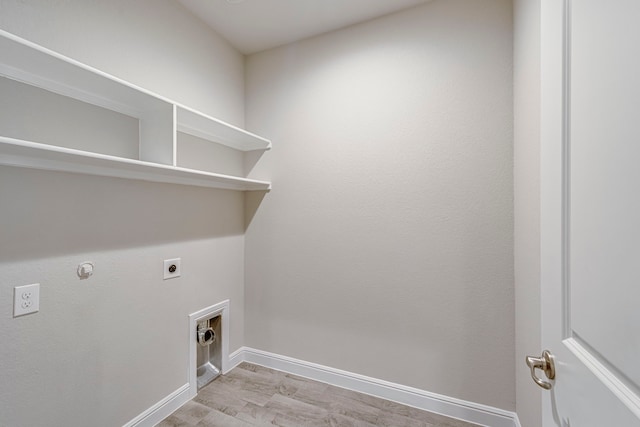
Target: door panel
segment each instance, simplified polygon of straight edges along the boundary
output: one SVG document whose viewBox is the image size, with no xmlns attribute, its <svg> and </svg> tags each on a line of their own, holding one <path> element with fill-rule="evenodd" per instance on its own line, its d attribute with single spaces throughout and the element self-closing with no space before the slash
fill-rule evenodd
<svg viewBox="0 0 640 427">
<path fill-rule="evenodd" d="M 556 376 L 553 389 L 544 399 L 543 420 L 544 427 L 559 426 L 640 426 L 640 367 L 640 311 L 635 308 L 640 296 L 640 144 L 640 27 L 640 2 L 633 0 L 606 2 L 599 0 L 542 0 L 541 222 L 542 342 L 556 357 Z"/>
<path fill-rule="evenodd" d="M 568 152 L 569 186 L 568 248 L 569 259 L 568 272 L 570 332 L 596 358 L 621 380 L 637 390 L 640 379 L 640 335 L 636 326 L 640 326 L 640 311 L 637 305 L 640 295 L 640 147 L 640 32 L 636 29 L 640 20 L 640 1 L 605 2 L 590 0 L 573 0 L 570 11 L 570 70 L 568 82 L 569 112 Z"/>
</svg>

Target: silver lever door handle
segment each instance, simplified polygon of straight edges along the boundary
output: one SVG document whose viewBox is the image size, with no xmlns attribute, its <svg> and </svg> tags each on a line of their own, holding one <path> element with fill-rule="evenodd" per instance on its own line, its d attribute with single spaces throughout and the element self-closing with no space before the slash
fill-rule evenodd
<svg viewBox="0 0 640 427">
<path fill-rule="evenodd" d="M 529 356 L 526 357 L 526 362 L 530 369 L 532 378 L 537 385 L 546 390 L 550 390 L 552 388 L 553 384 L 547 381 L 542 380 L 536 376 L 535 368 L 539 369 L 543 371 L 549 380 L 553 380 L 555 377 L 555 368 L 553 356 L 548 350 L 544 350 L 540 358 Z"/>
</svg>

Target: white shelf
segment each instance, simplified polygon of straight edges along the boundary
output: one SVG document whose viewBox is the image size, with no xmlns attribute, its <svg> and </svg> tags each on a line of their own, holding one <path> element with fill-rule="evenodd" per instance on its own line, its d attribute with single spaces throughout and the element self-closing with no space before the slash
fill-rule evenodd
<svg viewBox="0 0 640 427">
<path fill-rule="evenodd" d="M 242 151 L 269 150 L 272 144 L 269 140 L 194 110 L 187 107 L 176 104 L 177 110 L 177 130 L 203 139 L 219 143 Z"/>
<path fill-rule="evenodd" d="M 171 102 L 122 80 L 21 38 L 0 29 L 0 75 L 72 98 L 138 118 L 144 117 L 147 112 L 156 110 Z"/>
<path fill-rule="evenodd" d="M 0 77 L 4 77 L 139 119 L 140 129 L 139 149 L 140 161 L 9 138 L 0 130 L 0 164 L 145 180 L 241 190 L 265 190 L 270 188 L 270 183 L 205 171 L 199 171 L 178 167 L 176 156 L 178 140 L 176 132 L 182 132 L 241 151 L 269 150 L 272 144 L 269 140 L 177 103 L 86 65 L 4 31 L 0 29 Z M 0 96 L 0 102 L 12 102 L 4 98 Z"/>
<path fill-rule="evenodd" d="M 123 158 L 32 142 L 0 137 L 0 165 L 12 166 L 57 171 L 158 182 L 245 191 L 252 190 L 270 191 L 271 186 L 269 182 L 231 176 Z"/>
</svg>

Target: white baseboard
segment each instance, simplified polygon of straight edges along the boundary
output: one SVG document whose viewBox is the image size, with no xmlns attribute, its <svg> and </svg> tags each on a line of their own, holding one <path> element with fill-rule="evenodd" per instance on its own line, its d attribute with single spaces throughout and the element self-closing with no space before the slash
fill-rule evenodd
<svg viewBox="0 0 640 427">
<path fill-rule="evenodd" d="M 521 427 L 517 414 L 497 408 L 453 398 L 398 384 L 276 354 L 246 347 L 242 347 L 229 355 L 225 373 L 231 370 L 244 361 L 341 387 L 454 418 L 488 427 Z M 195 393 L 187 383 L 123 426 L 126 427 L 152 427 L 167 417 L 192 398 Z"/>
<path fill-rule="evenodd" d="M 124 427 L 152 427 L 159 423 L 191 399 L 190 392 L 190 385 L 187 383 L 139 415 L 135 418 L 124 425 Z"/>
<path fill-rule="evenodd" d="M 515 426 L 516 427 L 522 427 L 518 417 L 516 413 L 515 415 L 515 420 L 514 418 Z"/>
<path fill-rule="evenodd" d="M 247 347 L 243 347 L 231 354 L 229 366 L 234 367 L 244 361 L 274 369 L 378 397 L 424 410 L 488 427 L 521 427 L 516 413 L 484 405 L 433 393 L 422 390 L 316 364 Z"/>
<path fill-rule="evenodd" d="M 230 371 L 236 367 L 245 360 L 245 352 L 247 348 L 248 347 L 242 347 L 240 348 L 229 355 L 229 371 Z"/>
</svg>

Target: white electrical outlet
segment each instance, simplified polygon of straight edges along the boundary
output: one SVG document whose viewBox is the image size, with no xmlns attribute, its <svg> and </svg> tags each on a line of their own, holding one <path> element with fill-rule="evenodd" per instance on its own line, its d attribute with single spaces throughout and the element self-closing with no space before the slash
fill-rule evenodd
<svg viewBox="0 0 640 427">
<path fill-rule="evenodd" d="M 26 285 L 14 287 L 14 317 L 16 317 L 31 313 L 38 312 L 39 310 L 39 300 L 40 284 L 33 284 L 29 285 Z"/>
<path fill-rule="evenodd" d="M 181 259 L 179 258 L 164 260 L 164 280 L 173 278 L 180 277 L 181 273 L 181 267 L 180 269 Z"/>
</svg>

